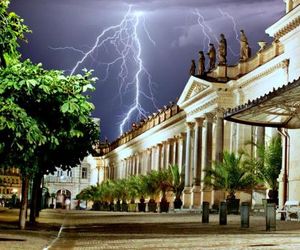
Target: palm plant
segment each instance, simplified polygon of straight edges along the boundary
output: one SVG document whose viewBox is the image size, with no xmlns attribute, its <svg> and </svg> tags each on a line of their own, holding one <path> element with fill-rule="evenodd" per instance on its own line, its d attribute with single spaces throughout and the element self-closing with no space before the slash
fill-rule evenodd
<svg viewBox="0 0 300 250">
<path fill-rule="evenodd" d="M 248 160 L 253 167 L 258 177 L 265 183 L 266 183 L 271 192 L 269 192 L 269 197 L 272 199 L 277 199 L 278 195 L 278 190 L 279 186 L 277 179 L 280 173 L 282 166 L 282 144 L 280 136 L 274 136 L 267 145 L 254 144 L 257 149 L 257 158 Z"/>
<path fill-rule="evenodd" d="M 206 170 L 206 175 L 204 179 L 204 183 L 209 186 L 213 186 L 217 190 L 223 190 L 229 193 L 227 198 L 231 199 L 235 199 L 235 194 L 237 190 L 242 190 L 250 188 L 256 181 L 255 176 L 246 168 L 242 159 L 243 155 L 241 152 L 237 157 L 234 153 L 224 152 L 223 157 L 223 161 L 219 163 L 215 163 L 215 168 Z"/>
<path fill-rule="evenodd" d="M 181 197 L 181 195 L 184 189 L 184 176 L 180 175 L 178 165 L 173 165 L 168 169 L 170 169 L 172 180 L 170 188 L 173 192 L 175 195 L 175 199 L 174 204 L 175 208 L 180 208 L 182 204 Z"/>
</svg>

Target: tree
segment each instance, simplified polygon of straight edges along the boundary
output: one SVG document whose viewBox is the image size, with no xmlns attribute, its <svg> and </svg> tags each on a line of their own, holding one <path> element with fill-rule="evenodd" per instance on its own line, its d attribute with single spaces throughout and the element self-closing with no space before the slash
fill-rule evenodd
<svg viewBox="0 0 300 250">
<path fill-rule="evenodd" d="M 282 144 L 280 136 L 273 136 L 269 142 L 265 145 L 254 144 L 257 149 L 257 158 L 253 158 L 249 160 L 250 164 L 253 166 L 258 177 L 267 185 L 271 192 L 269 192 L 269 198 L 274 199 L 278 199 L 278 191 L 279 185 L 277 180 L 281 170 L 282 166 Z"/>
<path fill-rule="evenodd" d="M 41 64 L 36 65 L 27 60 L 21 63 L 16 48 L 18 44 L 17 39 L 24 38 L 23 32 L 28 30 L 22 23 L 21 19 L 15 14 L 7 13 L 7 8 L 9 1 L 2 1 L 0 5 L 0 22 L 9 22 L 9 25 L 2 27 L 4 33 L 8 35 L 11 39 L 1 36 L 2 55 L 5 63 L 0 65 L 0 147 L 1 167 L 17 166 L 21 169 L 22 179 L 22 201 L 20 213 L 20 228 L 25 229 L 25 213 L 27 206 L 27 194 L 29 178 L 33 176 L 39 182 L 43 174 L 55 171 L 55 167 L 66 169 L 76 166 L 89 153 L 93 152 L 93 147 L 99 135 L 99 128 L 90 116 L 95 106 L 88 101 L 89 96 L 82 93 L 94 89 L 93 84 L 96 80 L 90 71 L 85 71 L 83 75 L 66 76 L 60 71 L 43 69 Z"/>
<path fill-rule="evenodd" d="M 212 186 L 218 190 L 223 190 L 229 193 L 228 198 L 234 200 L 236 191 L 251 188 L 256 181 L 255 176 L 245 167 L 243 159 L 242 160 L 243 155 L 242 153 L 236 156 L 234 153 L 224 152 L 223 157 L 223 161 L 219 163 L 215 163 L 215 168 L 206 170 L 206 175 L 204 179 L 204 184 Z"/>
</svg>

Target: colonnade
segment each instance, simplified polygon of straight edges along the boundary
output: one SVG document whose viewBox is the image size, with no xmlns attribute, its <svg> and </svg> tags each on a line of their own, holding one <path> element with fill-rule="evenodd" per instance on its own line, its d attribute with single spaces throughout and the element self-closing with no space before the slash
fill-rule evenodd
<svg viewBox="0 0 300 250">
<path fill-rule="evenodd" d="M 160 170 L 168 168 L 169 165 L 178 164 L 181 174 L 184 174 L 185 186 L 183 193 L 183 208 L 199 208 L 204 200 L 213 204 L 224 198 L 224 194 L 214 190 L 210 187 L 203 184 L 206 170 L 212 168 L 212 162 L 222 162 L 224 143 L 224 127 L 223 110 L 218 109 L 212 112 L 204 114 L 203 116 L 192 119 L 185 123 L 185 130 L 183 125 L 182 132 L 156 144 L 141 151 L 133 151 L 134 153 L 118 162 L 112 162 L 109 166 L 109 178 L 114 179 L 121 179 L 133 175 L 144 175 L 148 173 L 152 170 Z M 255 131 L 258 142 L 264 138 L 264 129 L 258 127 Z M 234 131 L 239 130 L 234 123 L 229 123 L 234 127 Z M 231 138 L 230 141 L 235 140 L 239 140 L 239 138 Z M 152 134 L 159 139 L 159 134 Z M 232 133 L 232 128 L 229 133 Z"/>
</svg>

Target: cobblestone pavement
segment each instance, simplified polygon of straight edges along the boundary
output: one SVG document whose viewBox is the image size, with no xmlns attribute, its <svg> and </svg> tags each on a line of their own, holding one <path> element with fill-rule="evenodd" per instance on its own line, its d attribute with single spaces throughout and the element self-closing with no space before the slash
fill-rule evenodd
<svg viewBox="0 0 300 250">
<path fill-rule="evenodd" d="M 18 230 L 0 230 L 0 244 L 0 249 L 48 249 L 52 250 L 59 249 L 227 249 L 300 249 L 300 223 L 295 221 L 277 221 L 277 232 L 265 232 L 265 219 L 261 216 L 251 216 L 250 221 L 250 228 L 246 229 L 240 229 L 240 217 L 232 215 L 228 216 L 228 224 L 225 226 L 218 225 L 218 215 L 210 215 L 210 224 L 201 224 L 201 214 L 180 213 L 156 214 L 80 211 L 64 211 L 46 210 L 41 213 L 39 220 L 39 229 L 16 233 Z M 10 241 L 2 241 L 6 236 Z M 12 239 L 25 240 L 17 242 Z M 2 221 L 2 217 L 0 213 L 0 222 Z"/>
</svg>

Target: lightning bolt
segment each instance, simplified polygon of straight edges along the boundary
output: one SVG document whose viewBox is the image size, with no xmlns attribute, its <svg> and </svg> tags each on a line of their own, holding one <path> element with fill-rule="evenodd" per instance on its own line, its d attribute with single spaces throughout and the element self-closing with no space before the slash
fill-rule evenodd
<svg viewBox="0 0 300 250">
<path fill-rule="evenodd" d="M 204 17 L 197 8 L 196 10 L 192 13 L 197 16 L 197 22 L 200 26 L 202 30 L 203 36 L 204 34 L 203 47 L 203 51 L 205 51 L 206 47 L 206 40 L 208 46 L 210 42 L 211 44 L 211 36 L 213 39 L 218 45 L 219 41 L 216 35 L 213 31 L 213 30 L 206 22 Z M 220 8 L 218 9 L 222 16 L 229 18 L 233 24 L 233 29 L 235 33 L 235 38 L 239 43 L 239 37 L 237 29 L 237 25 L 234 18 L 226 12 L 222 11 Z M 231 47 L 229 45 L 228 47 L 229 51 L 236 57 L 237 56 L 239 56 L 239 54 L 235 53 Z"/>
<path fill-rule="evenodd" d="M 200 11 L 198 9 L 194 9 L 196 10 L 192 13 L 197 16 L 197 22 L 200 26 L 202 30 L 203 36 L 204 34 L 203 43 L 203 51 L 206 51 L 206 43 L 208 49 L 210 42 L 211 44 L 211 35 L 214 38 L 217 43 L 218 43 L 218 40 L 210 26 L 208 26 L 203 15 L 201 15 Z M 207 40 L 207 44 L 206 42 Z"/>
<path fill-rule="evenodd" d="M 120 134 L 123 134 L 125 126 L 131 121 L 134 114 L 137 114 L 137 120 L 147 116 L 146 110 L 142 107 L 141 98 L 143 97 L 151 101 L 154 107 L 157 108 L 152 90 L 153 84 L 152 77 L 145 67 L 142 58 L 142 47 L 138 32 L 139 27 L 141 27 L 152 44 L 157 45 L 151 37 L 149 32 L 146 26 L 145 17 L 143 12 L 133 12 L 131 4 L 128 9 L 128 10 L 119 24 L 110 26 L 103 30 L 97 37 L 93 45 L 86 51 L 81 50 L 70 46 L 57 48 L 51 48 L 57 50 L 69 49 L 83 56 L 77 61 L 70 74 L 72 75 L 77 72 L 90 57 L 95 61 L 94 55 L 97 51 L 97 58 L 99 58 L 104 49 L 108 53 L 113 54 L 110 61 L 104 62 L 98 61 L 97 66 L 101 66 L 104 67 L 104 75 L 101 81 L 107 81 L 111 69 L 114 65 L 118 65 L 119 69 L 118 77 L 119 81 L 119 95 L 122 104 L 122 96 L 134 87 L 134 98 L 132 104 L 128 106 L 128 111 L 122 116 L 122 120 L 120 123 Z M 148 90 L 149 94 L 142 90 L 145 86 Z M 132 66 L 134 66 L 135 70 L 131 71 Z M 143 88 L 141 82 L 142 78 L 143 80 Z M 113 52 L 109 49 L 113 47 Z"/>
<path fill-rule="evenodd" d="M 237 27 L 237 23 L 234 18 L 234 17 L 229 14 L 229 13 L 222 10 L 223 9 L 218 8 L 218 10 L 223 17 L 226 17 L 231 21 L 233 30 L 235 34 L 235 38 L 238 43 L 240 42 L 239 37 L 239 35 Z M 234 52 L 231 47 L 228 47 L 231 53 L 235 56 L 239 56 L 239 54 Z"/>
</svg>

